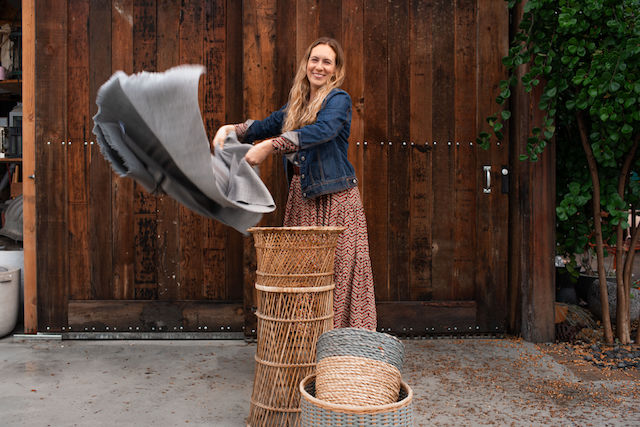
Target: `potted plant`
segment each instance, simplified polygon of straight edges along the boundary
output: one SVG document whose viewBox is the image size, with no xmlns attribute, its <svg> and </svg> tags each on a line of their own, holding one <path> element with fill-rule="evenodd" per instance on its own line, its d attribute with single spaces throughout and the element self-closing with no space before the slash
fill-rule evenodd
<svg viewBox="0 0 640 427">
<path fill-rule="evenodd" d="M 638 148 L 640 141 L 640 16 L 640 0 L 529 0 L 523 3 L 519 0 L 508 0 L 509 6 L 524 16 L 506 57 L 502 59 L 509 72 L 509 78 L 501 84 L 497 102 L 503 105 L 511 95 L 511 88 L 521 83 L 528 92 L 536 86 L 542 86 L 539 108 L 544 112 L 541 123 L 532 129 L 527 142 L 527 152 L 520 159 L 536 161 L 547 145 L 555 140 L 558 158 L 566 154 L 570 160 L 560 166 L 571 176 L 564 192 L 560 192 L 556 210 L 559 227 L 571 230 L 565 237 L 573 236 L 576 242 L 558 241 L 567 247 L 578 246 L 591 236 L 596 256 L 605 341 L 613 343 L 613 333 L 610 320 L 605 265 L 606 243 L 616 248 L 617 337 L 623 345 L 630 342 L 629 298 L 631 285 L 631 271 L 635 250 L 624 251 L 629 206 L 639 200 L 640 188 L 637 181 L 629 180 L 632 171 L 640 171 Z M 506 110 L 487 119 L 496 138 L 501 139 L 503 123 L 511 114 Z M 627 246 L 635 248 L 640 237 L 637 227 L 632 233 Z M 492 137 L 487 133 L 480 133 L 478 142 L 486 147 Z M 636 340 L 640 342 L 640 327 Z"/>
</svg>

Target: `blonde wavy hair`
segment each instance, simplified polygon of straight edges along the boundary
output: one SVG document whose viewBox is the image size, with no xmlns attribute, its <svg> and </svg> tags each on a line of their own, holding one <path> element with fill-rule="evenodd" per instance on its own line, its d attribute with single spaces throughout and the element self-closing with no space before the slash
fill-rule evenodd
<svg viewBox="0 0 640 427">
<path fill-rule="evenodd" d="M 345 65 L 344 53 L 339 43 L 334 39 L 326 37 L 322 37 L 313 42 L 307 49 L 299 65 L 289 96 L 286 117 L 283 125 L 282 132 L 290 131 L 315 122 L 319 111 L 325 99 L 332 89 L 340 87 L 344 80 L 346 72 Z M 313 101 L 309 102 L 310 94 L 310 83 L 307 77 L 307 64 L 309 60 L 312 49 L 319 45 L 328 45 L 335 53 L 335 73 L 325 85 L 318 90 Z"/>
</svg>

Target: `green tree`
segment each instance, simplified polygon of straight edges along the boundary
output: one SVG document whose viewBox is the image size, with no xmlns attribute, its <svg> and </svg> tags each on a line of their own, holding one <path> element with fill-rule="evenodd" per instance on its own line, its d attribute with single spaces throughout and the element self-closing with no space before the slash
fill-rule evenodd
<svg viewBox="0 0 640 427">
<path fill-rule="evenodd" d="M 629 302 L 633 249 L 622 256 L 629 204 L 638 202 L 640 193 L 637 182 L 629 180 L 631 170 L 640 170 L 637 148 L 640 141 L 640 21 L 640 0 L 529 0 L 523 4 L 518 0 L 508 0 L 509 7 L 522 12 L 523 18 L 503 62 L 509 71 L 509 78 L 501 83 L 497 103 L 504 106 L 519 82 L 518 71 L 523 68 L 520 81 L 527 92 L 538 86 L 542 87 L 539 108 L 544 112 L 542 122 L 531 130 L 527 143 L 527 152 L 520 159 L 536 161 L 547 145 L 555 139 L 559 152 L 575 153 L 577 162 L 566 166 L 573 174 L 566 189 L 560 189 L 556 211 L 564 250 L 584 249 L 590 235 L 595 240 L 605 337 L 607 342 L 613 342 L 613 334 L 610 320 L 604 264 L 605 243 L 616 247 L 617 307 L 616 336 L 623 343 L 630 342 Z M 512 116 L 508 109 L 487 119 L 496 138 L 501 139 L 504 122 Z M 478 138 L 481 145 L 488 146 L 492 136 L 484 131 Z M 634 248 L 640 236 L 635 228 L 629 247 Z M 636 341 L 640 341 L 640 329 Z"/>
</svg>

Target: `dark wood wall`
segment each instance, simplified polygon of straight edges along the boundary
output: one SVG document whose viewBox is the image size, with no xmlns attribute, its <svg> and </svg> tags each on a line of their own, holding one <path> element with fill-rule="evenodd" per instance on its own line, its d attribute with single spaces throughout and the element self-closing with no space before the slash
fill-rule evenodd
<svg viewBox="0 0 640 427">
<path fill-rule="evenodd" d="M 507 319 L 508 194 L 501 192 L 500 168 L 509 164 L 508 142 L 481 151 L 474 142 L 486 116 L 494 112 L 496 87 L 505 74 L 499 59 L 506 53 L 508 40 L 508 13 L 505 2 L 489 0 L 213 0 L 209 1 L 167 0 L 57 0 L 36 2 L 36 120 L 38 321 L 40 330 L 61 330 L 69 326 L 69 309 L 85 301 L 199 301 L 225 303 L 242 301 L 247 317 L 253 304 L 253 271 L 252 242 L 224 226 L 195 215 L 168 198 L 150 195 L 129 180 L 116 177 L 100 154 L 91 132 L 96 90 L 115 71 L 160 71 L 181 63 L 203 63 L 209 71 L 200 83 L 201 107 L 208 134 L 212 136 L 219 124 L 261 118 L 285 103 L 297 63 L 307 45 L 319 36 L 332 36 L 342 42 L 347 58 L 347 79 L 344 86 L 354 100 L 349 155 L 356 168 L 368 221 L 371 252 L 382 326 L 439 322 L 438 328 L 455 327 L 461 313 L 471 314 L 457 325 L 503 331 Z M 263 219 L 263 225 L 281 225 L 287 189 L 279 158 L 268 161 L 261 172 L 280 208 Z M 482 165 L 492 165 L 493 193 L 484 194 Z M 411 317 L 400 322 L 396 313 L 408 307 Z M 444 307 L 452 308 L 445 317 L 428 317 Z"/>
<path fill-rule="evenodd" d="M 203 63 L 209 70 L 199 85 L 202 113 L 209 135 L 222 123 L 239 121 L 242 116 L 242 9 L 236 1 L 158 1 L 60 0 L 36 2 L 37 35 L 37 127 L 36 144 L 37 178 L 37 216 L 39 329 L 59 329 L 67 324 L 67 304 L 69 300 L 242 300 L 242 238 L 238 233 L 189 211 L 167 197 L 150 195 L 132 181 L 115 176 L 94 142 L 92 117 L 96 112 L 95 97 L 98 88 L 115 72 L 161 71 L 183 63 Z"/>
</svg>

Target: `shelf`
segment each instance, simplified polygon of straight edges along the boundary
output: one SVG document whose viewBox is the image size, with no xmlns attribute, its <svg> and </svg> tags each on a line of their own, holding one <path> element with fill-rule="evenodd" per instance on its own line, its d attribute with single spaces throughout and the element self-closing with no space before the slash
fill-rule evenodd
<svg viewBox="0 0 640 427">
<path fill-rule="evenodd" d="M 22 91 L 22 80 L 13 79 L 11 80 L 4 80 L 0 81 L 0 93 L 5 92 L 14 94 L 21 95 Z"/>
<path fill-rule="evenodd" d="M 22 158 L 11 158 L 5 157 L 7 158 L 0 158 L 0 163 L 20 163 L 22 162 Z"/>
</svg>

